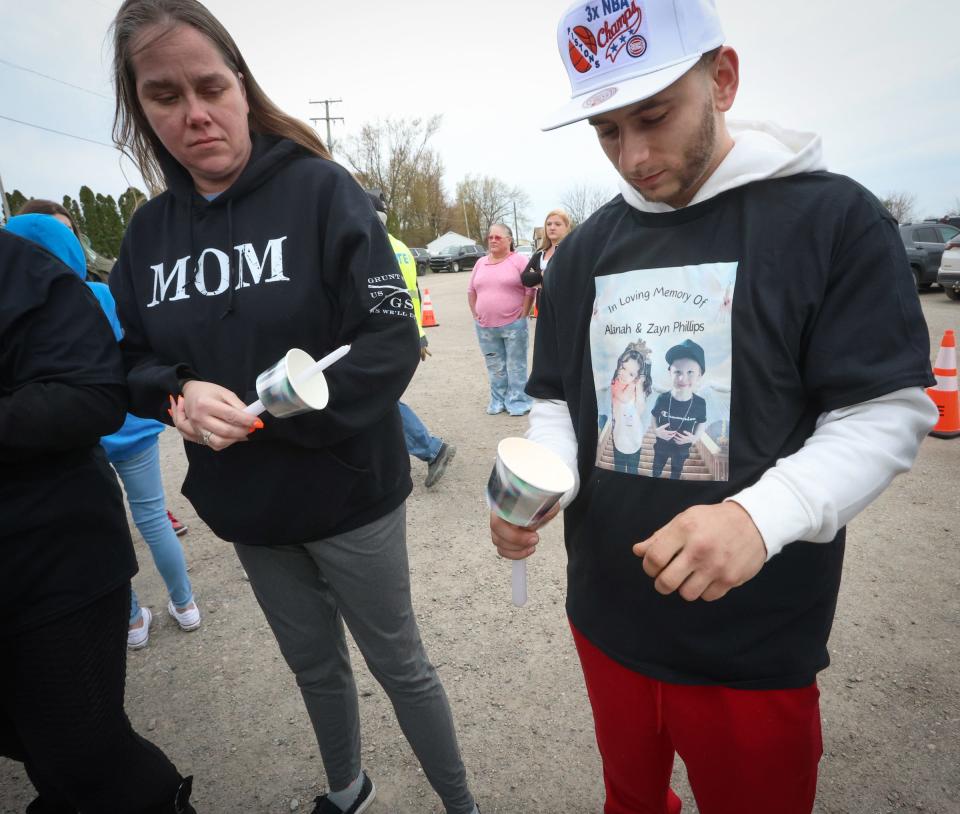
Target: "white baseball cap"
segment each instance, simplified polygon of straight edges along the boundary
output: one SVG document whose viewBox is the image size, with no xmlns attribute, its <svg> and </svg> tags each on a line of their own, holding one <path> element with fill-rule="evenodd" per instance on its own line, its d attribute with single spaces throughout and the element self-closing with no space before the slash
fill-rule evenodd
<svg viewBox="0 0 960 814">
<path fill-rule="evenodd" d="M 582 0 L 565 12 L 558 27 L 558 47 L 571 84 L 571 100 L 547 120 L 542 129 L 549 130 L 644 100 L 662 91 L 692 68 L 704 53 L 722 45 L 724 37 L 714 0 Z"/>
</svg>

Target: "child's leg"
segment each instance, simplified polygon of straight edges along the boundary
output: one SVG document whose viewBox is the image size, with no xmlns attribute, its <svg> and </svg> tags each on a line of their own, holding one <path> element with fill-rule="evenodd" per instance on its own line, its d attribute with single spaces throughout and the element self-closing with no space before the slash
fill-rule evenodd
<svg viewBox="0 0 960 814">
<path fill-rule="evenodd" d="M 742 814 L 746 812 L 776 812 L 780 814 L 808 814 L 812 811 L 816 789 L 818 763 L 822 753 L 818 687 L 813 684 L 803 688 L 787 690 L 737 690 L 721 687 L 698 687 L 664 685 L 664 717 L 678 752 L 686 765 L 688 777 L 701 814 Z"/>
<path fill-rule="evenodd" d="M 660 699 L 661 685 L 613 661 L 584 637 L 571 625 L 593 712 L 597 742 L 602 757 L 606 795 L 603 814 L 677 814 L 680 810 L 680 801 L 669 788 L 675 749 L 660 716 Z"/>
<path fill-rule="evenodd" d="M 662 473 L 666 463 L 669 458 L 669 453 L 665 451 L 660 447 L 656 445 L 654 447 L 654 458 L 652 470 L 652 477 L 659 478 Z"/>
<path fill-rule="evenodd" d="M 680 448 L 670 453 L 671 467 L 671 479 L 680 479 L 686 461 L 689 456 L 689 449 Z"/>
<path fill-rule="evenodd" d="M 182 548 L 166 515 L 166 508 L 159 462 L 159 445 L 156 441 L 149 447 L 128 460 L 112 462 L 122 481 L 134 522 L 149 547 L 157 569 L 164 581 L 172 601 L 177 608 L 185 608 L 193 599 L 191 584 L 187 575 L 186 564 Z"/>
</svg>

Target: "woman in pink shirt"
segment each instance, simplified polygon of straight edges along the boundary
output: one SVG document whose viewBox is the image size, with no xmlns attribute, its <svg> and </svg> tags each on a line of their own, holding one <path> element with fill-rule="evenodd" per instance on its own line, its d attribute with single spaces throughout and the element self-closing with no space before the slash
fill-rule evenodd
<svg viewBox="0 0 960 814">
<path fill-rule="evenodd" d="M 491 225 L 487 235 L 488 255 L 476 262 L 468 286 L 468 303 L 474 318 L 480 347 L 486 364 L 491 392 L 487 413 L 493 415 L 506 411 L 511 415 L 522 416 L 530 411 L 532 400 L 526 395 L 528 334 L 527 318 L 533 301 L 533 289 L 526 288 L 519 277 L 526 265 L 525 258 L 515 253 L 511 230 L 504 223 Z"/>
</svg>

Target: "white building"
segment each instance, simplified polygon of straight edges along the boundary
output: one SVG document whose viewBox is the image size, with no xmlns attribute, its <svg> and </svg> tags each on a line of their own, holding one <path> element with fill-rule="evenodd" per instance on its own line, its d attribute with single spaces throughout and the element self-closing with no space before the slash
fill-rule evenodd
<svg viewBox="0 0 960 814">
<path fill-rule="evenodd" d="M 439 253 L 444 249 L 450 246 L 471 245 L 475 242 L 470 238 L 452 231 L 448 231 L 433 241 L 427 244 L 426 248 L 431 255 Z"/>
</svg>

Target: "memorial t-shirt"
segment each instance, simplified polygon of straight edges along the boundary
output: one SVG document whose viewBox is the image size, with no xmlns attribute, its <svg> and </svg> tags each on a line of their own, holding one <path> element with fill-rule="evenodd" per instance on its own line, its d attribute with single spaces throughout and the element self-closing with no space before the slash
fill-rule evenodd
<svg viewBox="0 0 960 814">
<path fill-rule="evenodd" d="M 895 222 L 871 194 L 847 178 L 822 171 L 751 183 L 690 207 L 663 213 L 638 212 L 618 196 L 565 239 L 545 280 L 528 393 L 533 397 L 566 401 L 578 440 L 581 491 L 565 512 L 565 537 L 569 560 L 567 610 L 573 624 L 604 652 L 626 666 L 657 679 L 678 683 L 774 688 L 805 686 L 828 662 L 827 641 L 837 599 L 844 547 L 843 530 L 830 544 L 795 542 L 771 559 L 754 578 L 713 603 L 659 595 L 631 548 L 690 506 L 717 503 L 751 485 L 780 458 L 796 452 L 813 432 L 818 415 L 908 387 L 932 384 L 926 327 Z M 706 363 L 692 390 L 704 401 L 705 427 L 678 480 L 652 476 L 654 434 L 648 425 L 637 471 L 615 472 L 612 457 L 610 385 L 622 354 L 632 353 L 648 360 L 653 389 L 641 416 L 652 424 L 655 400 L 671 389 L 666 353 L 683 343 L 698 345 Z"/>
</svg>

